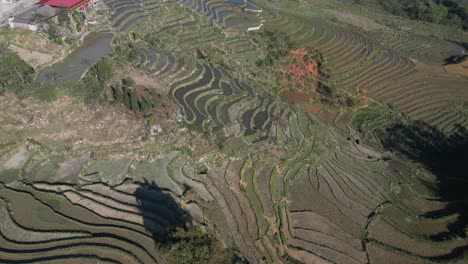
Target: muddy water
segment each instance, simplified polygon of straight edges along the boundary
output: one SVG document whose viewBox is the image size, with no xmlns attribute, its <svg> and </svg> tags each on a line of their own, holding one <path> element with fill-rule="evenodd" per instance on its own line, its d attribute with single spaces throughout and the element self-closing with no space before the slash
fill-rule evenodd
<svg viewBox="0 0 468 264">
<path fill-rule="evenodd" d="M 70 54 L 63 60 L 43 69 L 39 74 L 36 80 L 40 82 L 48 81 L 52 82 L 73 81 L 80 80 L 82 76 L 86 71 L 88 69 L 96 63 L 103 57 L 110 53 L 111 51 L 110 43 L 114 33 L 106 32 L 92 32 L 84 38 L 83 44 Z"/>
</svg>

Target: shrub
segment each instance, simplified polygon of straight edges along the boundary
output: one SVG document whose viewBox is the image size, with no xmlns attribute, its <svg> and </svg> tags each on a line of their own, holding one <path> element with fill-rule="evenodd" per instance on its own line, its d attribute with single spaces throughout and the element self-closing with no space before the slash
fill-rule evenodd
<svg viewBox="0 0 468 264">
<path fill-rule="evenodd" d="M 106 58 L 102 58 L 92 69 L 92 70 L 96 77 L 98 79 L 102 86 L 103 86 L 112 78 L 114 74 L 114 70 L 113 66 L 110 61 Z"/>
<path fill-rule="evenodd" d="M 134 85 L 135 84 L 134 80 L 130 77 L 125 77 L 127 78 L 122 79 L 122 84 L 127 87 L 130 87 Z"/>
<path fill-rule="evenodd" d="M 138 94 L 134 91 L 132 90 L 128 90 L 127 93 L 129 97 L 129 106 L 131 111 L 137 112 L 141 111 L 141 109 L 138 98 Z"/>
<path fill-rule="evenodd" d="M 66 9 L 65 8 L 61 8 L 57 16 L 58 21 L 59 25 L 64 26 L 68 26 L 70 22 L 69 11 Z"/>
<path fill-rule="evenodd" d="M 189 154 L 191 153 L 190 148 L 186 146 L 183 146 L 179 148 L 179 151 L 183 154 Z"/>
<path fill-rule="evenodd" d="M 235 258 L 233 253 L 224 249 L 212 234 L 203 233 L 199 227 L 194 227 L 189 229 L 177 228 L 171 233 L 167 239 L 167 243 L 163 244 L 163 256 L 168 263 L 174 264 L 191 263 L 189 264 L 223 263 L 242 263 L 239 258 Z"/>
<path fill-rule="evenodd" d="M 266 31 L 258 33 L 258 37 L 254 39 L 259 45 L 263 46 L 266 51 L 265 57 L 260 59 L 255 63 L 259 66 L 271 66 L 275 64 L 278 60 L 288 55 L 290 51 L 293 47 L 293 43 L 289 36 L 286 33 L 278 31 Z"/>
<path fill-rule="evenodd" d="M 38 98 L 43 101 L 50 102 L 51 102 L 57 99 L 57 85 L 55 84 L 51 84 L 47 83 L 45 84 L 41 84 L 43 85 L 36 84 L 31 87 L 32 91 L 32 95 Z"/>
<path fill-rule="evenodd" d="M 439 23 L 448 16 L 448 8 L 441 4 L 433 4 L 428 8 L 426 12 L 427 20 L 435 23 Z"/>
<path fill-rule="evenodd" d="M 24 61 L 15 53 L 10 51 L 3 47 L 0 50 L 0 93 L 8 91 L 13 92 L 17 94 L 21 92 L 32 82 L 35 72 L 33 68 Z"/>
<path fill-rule="evenodd" d="M 71 37 L 66 37 L 64 41 L 66 44 L 71 45 L 73 44 L 73 39 L 69 38 Z"/>
<path fill-rule="evenodd" d="M 455 25 L 461 27 L 466 30 L 468 27 L 468 8 L 465 7 L 466 3 L 461 0 L 354 0 L 355 3 L 363 5 L 372 6 L 375 2 L 382 7 L 384 10 L 389 11 L 395 15 L 417 20 L 422 20 L 437 23 L 441 23 Z"/>
<path fill-rule="evenodd" d="M 57 39 L 61 37 L 60 32 L 58 28 L 55 24 L 51 23 L 47 23 L 49 24 L 46 24 L 46 33 L 49 39 L 50 40 L 56 42 L 56 38 Z"/>
<path fill-rule="evenodd" d="M 57 37 L 55 38 L 54 39 L 54 43 L 59 44 L 57 45 L 62 45 L 63 43 L 63 42 L 61 37 Z"/>
<path fill-rule="evenodd" d="M 332 89 L 328 86 L 324 84 L 321 82 L 319 82 L 318 85 L 317 90 L 316 88 L 317 92 L 326 97 L 329 98 L 333 97 L 333 93 Z"/>
<path fill-rule="evenodd" d="M 86 18 L 85 14 L 76 10 L 75 9 L 72 13 L 72 16 L 75 23 L 77 32 L 81 32 L 81 28 Z"/>
</svg>

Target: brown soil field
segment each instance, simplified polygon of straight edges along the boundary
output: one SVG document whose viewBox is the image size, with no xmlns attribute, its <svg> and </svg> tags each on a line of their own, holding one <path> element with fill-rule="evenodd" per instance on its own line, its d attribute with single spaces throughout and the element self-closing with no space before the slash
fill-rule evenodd
<svg viewBox="0 0 468 264">
<path fill-rule="evenodd" d="M 370 238 L 390 246 L 406 251 L 410 252 L 419 256 L 432 257 L 441 256 L 449 254 L 458 247 L 462 247 L 468 245 L 468 241 L 460 240 L 455 240 L 439 242 L 425 241 L 413 238 L 401 232 L 386 222 L 380 217 L 378 217 L 371 222 L 368 229 Z"/>
<path fill-rule="evenodd" d="M 303 248 L 298 248 L 301 250 L 297 250 L 292 244 L 291 246 L 285 245 L 285 251 L 291 254 L 297 258 L 299 260 L 305 261 L 302 263 L 309 264 L 329 264 L 333 262 L 331 262 L 326 260 L 316 255 L 302 249 Z M 285 208 L 280 212 L 282 225 L 281 226 L 281 231 L 284 235 L 286 239 L 286 241 L 293 241 L 293 238 L 289 230 L 289 226 L 287 213 L 287 209 Z"/>
<path fill-rule="evenodd" d="M 318 114 L 322 109 L 326 108 L 326 105 L 318 103 L 316 104 L 306 104 L 304 107 L 305 110 L 310 113 Z"/>
<path fill-rule="evenodd" d="M 367 244 L 367 249 L 369 257 L 370 263 L 378 264 L 382 263 L 389 264 L 426 264 L 427 262 L 408 255 L 401 254 L 394 252 L 390 250 L 386 250 L 382 247 L 372 242 Z"/>
<path fill-rule="evenodd" d="M 468 76 L 468 60 L 465 60 L 464 62 L 456 64 L 444 66 L 445 70 L 450 74 L 457 74 L 465 76 Z"/>
<path fill-rule="evenodd" d="M 27 62 L 29 64 L 37 71 L 44 67 L 48 64 L 54 62 L 54 58 L 52 54 L 44 53 L 27 49 L 16 46 L 12 44 L 8 48 L 16 53 L 20 56 L 20 58 Z"/>
<path fill-rule="evenodd" d="M 444 209 L 447 205 L 447 203 L 443 202 L 431 201 L 418 197 L 413 197 L 409 198 L 401 199 L 403 200 L 401 201 L 415 210 L 419 211 L 421 213 L 425 213 L 439 210 Z"/>
<path fill-rule="evenodd" d="M 325 123 L 333 126 L 333 123 L 335 119 L 338 114 L 338 112 L 333 110 L 329 110 L 327 111 L 322 111 L 318 116 L 319 119 Z"/>
<path fill-rule="evenodd" d="M 412 60 L 414 63 L 416 67 L 416 69 L 421 70 L 419 71 L 424 72 L 430 74 L 441 74 L 445 73 L 445 72 L 444 68 L 447 66 L 442 66 L 432 65 L 421 62 L 420 61 Z"/>
<path fill-rule="evenodd" d="M 451 217 L 444 218 L 444 220 L 436 220 L 416 218 L 415 216 L 406 215 L 405 213 L 394 206 L 387 206 L 380 212 L 384 217 L 399 227 L 415 235 L 428 236 L 444 232 L 449 232 L 448 225 L 449 225 L 457 220 L 457 215 L 454 215 Z"/>
<path fill-rule="evenodd" d="M 296 104 L 306 100 L 312 99 L 314 97 L 310 94 L 306 94 L 288 91 L 287 92 L 283 92 L 281 95 L 281 99 L 285 102 L 289 104 Z"/>
</svg>

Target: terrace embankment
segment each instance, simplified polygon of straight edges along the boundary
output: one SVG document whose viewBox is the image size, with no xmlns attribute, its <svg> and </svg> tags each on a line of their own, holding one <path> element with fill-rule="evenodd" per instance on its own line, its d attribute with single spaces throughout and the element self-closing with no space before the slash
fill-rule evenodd
<svg viewBox="0 0 468 264">
<path fill-rule="evenodd" d="M 9 261 L 53 260 L 69 258 L 126 263 L 164 262 L 165 255 L 157 245 L 172 228 L 194 226 L 215 231 L 223 245 L 234 245 L 250 263 L 285 263 L 295 260 L 304 263 L 388 263 L 390 259 L 402 263 L 430 263 L 444 260 L 461 263 L 466 260 L 466 216 L 463 211 L 466 199 L 454 186 L 462 188 L 466 143 L 462 128 L 466 126 L 464 79 L 454 75 L 421 72 L 410 58 L 419 54 L 426 63 L 438 64 L 440 58 L 426 55 L 439 50 L 437 42 L 423 53 L 413 53 L 407 48 L 397 48 L 357 29 L 317 15 L 304 16 L 286 7 L 280 11 L 271 2 L 259 1 L 254 7 L 262 7 L 262 13 L 245 11 L 247 6 L 238 1 L 188 1 L 172 2 L 150 1 L 110 1 L 105 1 L 112 13 L 112 24 L 119 33 L 115 39 L 113 59 L 134 77 L 135 71 L 144 76 L 145 83 L 157 82 L 157 87 L 146 87 L 168 97 L 179 110 L 169 113 L 162 131 L 155 133 L 149 130 L 148 123 L 127 111 L 111 115 L 107 108 L 68 119 L 73 104 L 64 104 L 60 111 L 48 111 L 45 118 L 36 114 L 30 123 L 27 115 L 36 110 L 27 104 L 19 117 L 2 114 L 6 138 L 0 147 L 1 203 L 10 232 L 0 229 L 2 236 L 1 247 Z M 355 106 L 334 106 L 317 98 L 306 98 L 280 90 L 266 69 L 258 66 L 256 58 L 266 52 L 255 33 L 246 33 L 246 27 L 262 22 L 266 29 L 283 31 L 297 46 L 320 49 L 330 69 L 331 82 L 338 93 L 351 95 L 357 102 Z M 402 112 L 415 119 L 428 120 L 426 127 L 395 126 L 397 120 L 409 125 L 413 120 L 401 118 Z M 73 131 L 73 125 L 84 122 L 90 125 L 90 130 Z M 454 43 L 440 54 L 456 54 L 459 47 Z M 62 148 L 50 138 L 56 135 L 59 142 L 68 142 L 71 146 Z M 277 98 L 282 92 L 286 101 L 298 104 L 293 107 Z M 27 204 L 28 210 L 22 210 L 18 203 Z M 36 239 L 30 243 L 22 243 L 25 238 Z M 25 129 L 18 124 L 28 124 L 31 128 Z"/>
</svg>

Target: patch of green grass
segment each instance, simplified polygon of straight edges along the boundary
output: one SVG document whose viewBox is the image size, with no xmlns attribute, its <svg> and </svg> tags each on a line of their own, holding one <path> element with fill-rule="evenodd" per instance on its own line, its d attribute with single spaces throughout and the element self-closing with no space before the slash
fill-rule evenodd
<svg viewBox="0 0 468 264">
<path fill-rule="evenodd" d="M 190 148 L 186 146 L 183 146 L 179 148 L 179 150 L 182 154 L 186 154 L 187 155 L 191 154 L 191 152 Z"/>
<path fill-rule="evenodd" d="M 379 116 L 380 118 L 380 113 L 376 112 L 375 112 L 371 109 L 365 109 L 367 110 L 360 111 L 354 115 L 351 123 L 352 127 L 358 129 L 362 129 L 363 124 L 369 121 L 377 119 Z"/>
<path fill-rule="evenodd" d="M 360 109 L 353 115 L 351 122 L 351 126 L 355 129 L 362 129 L 365 123 L 373 120 L 377 119 L 383 115 L 384 115 L 390 111 L 390 109 L 389 109 L 383 105 L 374 102 L 369 105 L 369 107 Z"/>
<path fill-rule="evenodd" d="M 0 182 L 7 184 L 15 181 L 18 180 L 19 174 L 20 173 L 19 169 L 8 169 L 0 172 Z"/>
</svg>

